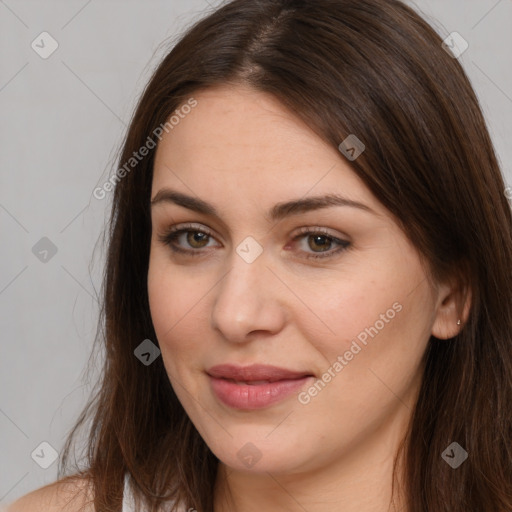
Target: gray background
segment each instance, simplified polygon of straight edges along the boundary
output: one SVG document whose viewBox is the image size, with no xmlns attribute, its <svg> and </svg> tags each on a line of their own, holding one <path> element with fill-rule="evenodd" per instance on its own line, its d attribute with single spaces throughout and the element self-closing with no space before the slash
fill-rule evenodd
<svg viewBox="0 0 512 512">
<path fill-rule="evenodd" d="M 115 157 L 136 101 L 150 75 L 168 47 L 188 25 L 220 2 L 212 0 L 154 0 L 150 1 L 78 0 L 56 1 L 0 0 L 0 141 L 0 230 L 1 236 L 0 299 L 2 346 L 0 381 L 0 505 L 13 502 L 16 498 L 57 478 L 57 462 L 43 470 L 30 456 L 45 441 L 60 452 L 64 438 L 85 402 L 90 386 L 84 373 L 95 333 L 98 311 L 97 296 L 105 253 L 99 240 L 108 212 L 110 198 L 99 200 L 92 196 L 93 189 L 104 181 L 116 166 Z M 512 0 L 419 0 L 414 4 L 443 37 L 456 30 L 469 42 L 469 48 L 460 58 L 480 98 L 508 185 L 512 184 L 512 144 L 506 142 L 512 127 Z M 60 44 L 48 59 L 42 59 L 30 45 L 45 30 Z M 55 255 L 33 252 L 32 248 L 44 236 L 58 249 Z M 45 446 L 37 450 L 42 461 L 50 455 Z"/>
</svg>

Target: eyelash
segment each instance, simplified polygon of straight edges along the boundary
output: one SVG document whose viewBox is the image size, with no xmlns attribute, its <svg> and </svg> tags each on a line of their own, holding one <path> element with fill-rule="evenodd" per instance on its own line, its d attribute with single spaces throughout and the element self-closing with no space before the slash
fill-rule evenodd
<svg viewBox="0 0 512 512">
<path fill-rule="evenodd" d="M 207 229 L 202 228 L 200 229 L 193 225 L 180 225 L 168 229 L 162 234 L 158 236 L 159 241 L 170 248 L 173 252 L 177 253 L 186 254 L 192 256 L 200 256 L 205 252 L 199 249 L 195 250 L 187 250 L 174 245 L 175 240 L 182 234 L 191 232 L 204 234 L 209 237 L 214 238 L 212 233 Z M 316 228 L 304 227 L 299 230 L 300 234 L 294 237 L 293 242 L 308 235 L 319 235 L 325 237 L 330 241 L 339 245 L 338 249 L 331 251 L 324 251 L 320 253 L 310 253 L 305 256 L 306 259 L 320 259 L 333 257 L 338 254 L 348 249 L 351 244 L 348 241 L 339 239 L 331 235 L 323 228 Z"/>
</svg>

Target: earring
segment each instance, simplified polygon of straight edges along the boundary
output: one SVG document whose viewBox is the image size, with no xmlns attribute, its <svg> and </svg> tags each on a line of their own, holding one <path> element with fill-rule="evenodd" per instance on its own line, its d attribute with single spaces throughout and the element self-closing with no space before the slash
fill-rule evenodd
<svg viewBox="0 0 512 512">
<path fill-rule="evenodd" d="M 461 319 L 457 320 L 457 325 L 459 325 L 460 327 L 461 323 L 461 320 L 459 320 Z"/>
</svg>

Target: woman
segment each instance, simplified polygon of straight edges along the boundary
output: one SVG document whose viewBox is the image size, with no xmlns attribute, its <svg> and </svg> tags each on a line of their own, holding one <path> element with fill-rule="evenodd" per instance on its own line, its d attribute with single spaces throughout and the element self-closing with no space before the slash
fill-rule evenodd
<svg viewBox="0 0 512 512">
<path fill-rule="evenodd" d="M 512 219 L 499 166 L 475 95 L 459 62 L 443 49 L 439 35 L 412 10 L 396 0 L 234 0 L 196 24 L 164 59 L 149 82 L 129 128 L 116 172 L 103 312 L 106 355 L 101 386 L 74 429 L 91 419 L 87 467 L 31 498 L 35 506 L 53 499 L 54 510 L 129 510 L 193 510 L 211 512 L 266 510 L 442 512 L 512 510 L 512 277 Z M 62 466 L 67 462 L 75 430 L 66 443 Z"/>
</svg>

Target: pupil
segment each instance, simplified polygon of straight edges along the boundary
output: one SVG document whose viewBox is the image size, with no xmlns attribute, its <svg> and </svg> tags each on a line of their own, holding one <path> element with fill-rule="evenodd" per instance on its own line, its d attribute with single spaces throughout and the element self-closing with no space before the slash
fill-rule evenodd
<svg viewBox="0 0 512 512">
<path fill-rule="evenodd" d="M 322 245 L 324 246 L 323 249 L 326 250 L 329 248 L 330 241 L 329 241 L 328 237 L 327 237 L 323 235 L 316 235 L 311 237 L 316 241 L 314 243 L 318 245 L 317 246 L 317 248 Z M 324 240 L 325 242 L 324 244 L 320 243 L 321 244 L 317 244 L 317 240 Z"/>
<path fill-rule="evenodd" d="M 189 232 L 188 237 L 188 242 L 189 242 L 191 246 L 198 246 L 202 247 L 201 242 L 203 242 L 207 239 L 208 235 L 204 233 L 193 232 Z"/>
</svg>

